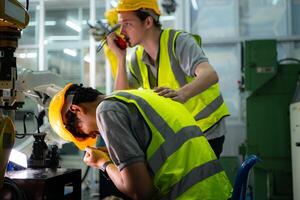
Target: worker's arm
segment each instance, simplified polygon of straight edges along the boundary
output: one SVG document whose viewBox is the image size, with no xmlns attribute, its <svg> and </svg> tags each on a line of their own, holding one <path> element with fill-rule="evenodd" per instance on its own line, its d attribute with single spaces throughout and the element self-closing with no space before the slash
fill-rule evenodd
<svg viewBox="0 0 300 200">
<path fill-rule="evenodd" d="M 115 54 L 117 58 L 118 62 L 118 64 L 116 76 L 114 90 L 116 90 L 129 89 L 128 78 L 127 79 L 126 66 L 126 49 L 123 49 L 123 50 L 118 47 L 115 42 L 117 36 L 115 32 L 113 32 L 107 36 L 107 43 L 109 47 Z"/>
<path fill-rule="evenodd" d="M 122 192 L 128 196 L 133 199 L 153 199 L 155 192 L 153 184 L 145 162 L 140 161 L 130 164 L 125 167 L 120 171 L 114 164 L 110 164 L 106 166 L 106 171 L 108 175 L 118 189 Z M 109 156 L 98 149 L 92 148 L 86 148 L 86 154 L 84 158 L 84 162 L 89 165 L 93 167 L 99 168 L 106 162 L 110 160 Z"/>
<path fill-rule="evenodd" d="M 199 64 L 198 64 L 195 69 L 195 79 L 191 82 L 176 90 L 170 88 L 164 87 L 159 87 L 155 88 L 155 91 L 160 95 L 166 97 L 171 98 L 179 102 L 184 103 L 194 96 L 202 92 L 214 84 L 218 82 L 218 76 L 217 74 L 211 65 L 207 62 L 203 62 Z"/>
</svg>

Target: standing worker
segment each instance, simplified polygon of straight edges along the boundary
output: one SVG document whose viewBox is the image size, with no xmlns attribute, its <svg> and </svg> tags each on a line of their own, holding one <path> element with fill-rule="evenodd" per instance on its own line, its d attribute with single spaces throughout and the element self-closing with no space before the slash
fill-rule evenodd
<svg viewBox="0 0 300 200">
<path fill-rule="evenodd" d="M 232 189 L 228 179 L 213 151 L 192 116 L 182 104 L 160 96 L 151 90 L 137 90 L 119 91 L 107 97 L 96 90 L 72 84 L 69 84 L 52 98 L 49 108 L 49 118 L 52 128 L 64 139 L 73 142 L 82 150 L 86 150 L 84 161 L 89 165 L 100 169 L 107 174 L 119 190 L 132 199 L 196 199 L 207 199 L 226 200 L 230 198 Z M 108 154 L 103 150 L 92 147 L 95 143 L 96 137 L 100 133 L 107 146 Z"/>
<path fill-rule="evenodd" d="M 170 98 L 184 104 L 194 117 L 197 123 L 205 135 L 218 158 L 222 151 L 226 130 L 224 117 L 229 116 L 229 112 L 227 107 L 220 92 L 218 83 L 218 75 L 210 64 L 202 49 L 198 44 L 193 35 L 188 33 L 169 29 L 163 30 L 159 21 L 160 11 L 156 0 L 119 0 L 117 11 L 119 12 L 118 19 L 121 26 L 121 33 L 125 38 L 128 46 L 132 47 L 136 46 L 136 50 L 133 54 L 128 65 L 130 73 L 127 78 L 126 67 L 126 50 L 122 50 L 115 45 L 116 34 L 113 33 L 108 36 L 108 45 L 115 53 L 119 60 L 115 85 L 116 90 L 124 89 L 137 88 L 154 89 L 159 95 Z"/>
</svg>

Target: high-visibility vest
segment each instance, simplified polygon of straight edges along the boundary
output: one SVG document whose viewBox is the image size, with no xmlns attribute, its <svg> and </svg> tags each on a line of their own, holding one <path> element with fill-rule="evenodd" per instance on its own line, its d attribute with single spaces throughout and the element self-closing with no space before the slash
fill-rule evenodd
<svg viewBox="0 0 300 200">
<path fill-rule="evenodd" d="M 186 75 L 181 68 L 178 60 L 175 54 L 175 42 L 178 35 L 181 31 L 176 31 L 171 29 L 167 29 L 162 32 L 160 39 L 159 62 L 157 76 L 157 86 L 164 86 L 169 88 L 176 89 L 180 88 L 194 80 L 194 77 Z M 229 112 L 227 107 L 224 101 L 219 89 L 219 85 L 216 83 L 201 93 L 191 98 L 184 104 L 194 117 L 202 131 L 204 132 L 210 128 L 218 122 L 224 117 L 228 116 Z M 150 89 L 149 76 L 147 66 L 142 62 L 143 48 L 142 46 L 138 46 L 134 54 L 132 54 L 130 63 L 129 64 L 129 68 L 131 73 L 138 81 L 142 88 L 146 89 Z"/>
<path fill-rule="evenodd" d="M 113 97 L 118 100 L 129 104 L 133 104 L 138 110 L 149 127 L 151 134 L 151 139 L 145 153 L 150 169 L 153 174 L 153 181 L 158 193 L 158 199 L 198 199 L 211 199 L 226 200 L 231 196 L 232 188 L 230 183 L 218 160 L 206 139 L 190 113 L 183 105 L 170 99 L 162 97 L 151 90 L 127 90 L 125 91 L 118 91 L 112 94 L 109 98 Z M 171 107 L 173 112 L 169 112 Z"/>
</svg>

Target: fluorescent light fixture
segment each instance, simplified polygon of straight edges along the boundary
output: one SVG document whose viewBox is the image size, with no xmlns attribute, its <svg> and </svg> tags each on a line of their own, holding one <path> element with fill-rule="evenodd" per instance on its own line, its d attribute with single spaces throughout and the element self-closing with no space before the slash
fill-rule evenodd
<svg viewBox="0 0 300 200">
<path fill-rule="evenodd" d="M 68 19 L 65 23 L 67 26 L 78 32 L 81 32 L 81 27 L 75 23 L 69 20 Z"/>
<path fill-rule="evenodd" d="M 67 41 L 76 40 L 80 40 L 80 37 L 78 36 L 50 36 L 49 35 L 48 40 L 53 41 Z"/>
<path fill-rule="evenodd" d="M 198 10 L 199 6 L 198 8 L 197 0 L 191 0 L 192 5 L 194 10 Z"/>
<path fill-rule="evenodd" d="M 26 58 L 26 53 L 21 53 L 16 56 L 22 59 Z"/>
<path fill-rule="evenodd" d="M 45 26 L 55 26 L 56 25 L 56 21 L 45 21 Z"/>
<path fill-rule="evenodd" d="M 35 52 L 31 52 L 27 53 L 22 53 L 16 54 L 17 57 L 22 59 L 29 58 L 36 58 L 37 57 L 37 53 Z"/>
<path fill-rule="evenodd" d="M 111 0 L 110 3 L 112 7 L 117 7 L 118 3 L 116 0 Z"/>
<path fill-rule="evenodd" d="M 170 21 L 175 20 L 175 16 L 161 16 L 160 19 L 162 21 Z"/>
<path fill-rule="evenodd" d="M 276 5 L 278 2 L 278 0 L 273 0 L 272 3 L 274 5 Z"/>
<path fill-rule="evenodd" d="M 27 158 L 26 154 L 23 153 L 14 149 L 12 149 L 10 154 L 9 161 L 13 162 L 14 163 L 25 168 L 27 168 Z"/>
<path fill-rule="evenodd" d="M 27 53 L 26 57 L 29 58 L 36 58 L 37 57 L 37 53 L 33 52 L 31 53 Z"/>
<path fill-rule="evenodd" d="M 56 25 L 56 21 L 45 21 L 45 26 L 55 26 Z M 30 21 L 28 25 L 29 26 L 36 26 L 37 25 L 36 21 Z"/>
<path fill-rule="evenodd" d="M 63 51 L 64 53 L 73 57 L 76 57 L 77 55 L 77 51 L 75 50 L 65 48 Z"/>
<path fill-rule="evenodd" d="M 91 56 L 87 55 L 84 57 L 84 61 L 88 62 L 89 64 L 90 62 L 90 57 Z"/>
</svg>

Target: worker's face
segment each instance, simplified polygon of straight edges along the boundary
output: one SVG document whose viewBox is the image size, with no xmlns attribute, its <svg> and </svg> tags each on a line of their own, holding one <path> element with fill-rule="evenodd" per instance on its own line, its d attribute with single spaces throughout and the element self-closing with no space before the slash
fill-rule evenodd
<svg viewBox="0 0 300 200">
<path fill-rule="evenodd" d="M 99 130 L 98 129 L 95 115 L 95 111 L 89 108 L 88 104 L 82 103 L 78 105 L 73 104 L 69 107 L 69 111 L 73 113 L 76 117 L 71 119 L 75 124 L 73 126 L 77 131 L 82 138 L 89 137 L 95 138 L 99 134 Z M 66 114 L 63 118 L 64 122 L 67 123 L 67 119 Z"/>
<path fill-rule="evenodd" d="M 141 43 L 144 36 L 145 31 L 147 30 L 145 27 L 145 23 L 138 18 L 134 12 L 120 12 L 118 16 L 118 21 L 121 26 L 121 34 L 124 35 L 127 42 L 130 47 L 132 47 Z"/>
<path fill-rule="evenodd" d="M 83 115 L 81 116 L 76 116 L 78 117 L 77 130 L 81 133 L 88 136 L 93 138 L 97 137 L 98 134 L 99 136 L 99 131 L 96 122 L 95 117 L 91 117 L 90 115 Z"/>
</svg>

